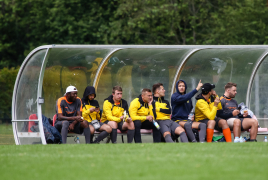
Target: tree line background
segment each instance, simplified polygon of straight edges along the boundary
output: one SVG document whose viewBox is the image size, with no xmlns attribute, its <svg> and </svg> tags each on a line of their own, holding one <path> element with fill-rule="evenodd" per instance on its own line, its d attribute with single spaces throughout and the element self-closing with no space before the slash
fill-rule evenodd
<svg viewBox="0 0 268 180">
<path fill-rule="evenodd" d="M 227 45 L 234 44 L 238 45 L 245 44 L 268 44 L 268 13 L 267 0 L 157 0 L 47 0 L 43 1 L 39 0 L 0 0 L 0 82 L 1 86 L 0 97 L 0 119 L 11 119 L 11 105 L 13 88 L 15 80 L 19 67 L 28 53 L 36 47 L 48 44 L 153 44 L 186 45 L 208 45 L 216 44 Z"/>
</svg>

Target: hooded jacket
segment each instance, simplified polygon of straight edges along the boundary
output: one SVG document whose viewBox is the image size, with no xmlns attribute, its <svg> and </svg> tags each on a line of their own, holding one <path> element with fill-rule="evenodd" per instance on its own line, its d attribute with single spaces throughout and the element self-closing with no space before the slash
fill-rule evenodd
<svg viewBox="0 0 268 180">
<path fill-rule="evenodd" d="M 215 106 L 214 105 L 214 98 L 212 97 L 207 101 L 202 95 L 202 93 L 201 93 L 196 97 L 197 103 L 196 101 L 195 112 L 195 121 L 198 121 L 206 119 L 213 120 L 215 119 L 217 112 L 217 110 L 222 110 L 222 107 L 220 102 L 217 107 Z"/>
<path fill-rule="evenodd" d="M 149 106 L 147 102 L 146 104 L 142 99 L 141 95 L 139 95 L 137 99 L 136 97 L 130 104 L 129 110 L 130 116 L 134 122 L 136 120 L 141 120 L 139 121 L 143 122 L 145 121 L 147 116 L 150 115 L 150 111 L 152 111 L 152 105 Z"/>
<path fill-rule="evenodd" d="M 152 105 L 153 108 L 151 113 L 153 114 L 155 120 L 170 120 L 171 109 L 170 105 L 168 101 L 163 98 L 165 97 L 157 97 L 153 96 L 153 100 Z"/>
<path fill-rule="evenodd" d="M 94 100 L 89 100 L 88 97 L 88 95 L 93 94 L 95 94 L 95 98 L 96 97 L 95 88 L 91 86 L 87 86 L 84 92 L 82 100 L 82 108 L 83 106 L 82 113 L 82 117 L 89 122 L 90 122 L 95 119 L 100 120 L 100 112 L 94 112 L 90 113 L 90 108 L 93 107 L 99 107 L 99 104 L 97 100 L 93 99 Z"/>
<path fill-rule="evenodd" d="M 186 94 L 187 86 L 186 82 L 183 80 L 178 80 L 176 84 L 176 88 L 177 92 L 173 94 L 171 98 L 172 114 L 172 119 L 173 121 L 182 120 L 187 120 L 188 118 L 188 116 L 193 108 L 192 102 L 191 99 L 198 91 L 195 89 L 191 91 L 192 92 Z M 185 86 L 185 90 L 184 94 L 182 94 L 179 92 L 178 85 L 179 81 L 180 81 L 184 82 Z"/>
<path fill-rule="evenodd" d="M 121 120 L 120 118 L 123 114 L 126 109 L 127 114 L 129 114 L 128 111 L 128 106 L 127 101 L 126 101 L 123 99 L 122 98 L 119 105 L 116 105 L 113 99 L 113 95 L 110 95 L 109 97 L 104 100 L 103 109 L 102 117 L 101 122 L 110 121 L 114 121 L 118 123 L 122 121 Z"/>
</svg>

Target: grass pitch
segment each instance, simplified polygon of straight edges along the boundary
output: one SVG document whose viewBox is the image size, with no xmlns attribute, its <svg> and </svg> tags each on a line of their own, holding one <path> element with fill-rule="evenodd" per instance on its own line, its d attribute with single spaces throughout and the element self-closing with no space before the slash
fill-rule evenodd
<svg viewBox="0 0 268 180">
<path fill-rule="evenodd" d="M 159 179 L 163 180 L 176 179 L 214 179 L 230 180 L 235 179 L 252 180 L 268 178 L 268 143 L 259 142 L 255 143 L 243 143 L 239 144 L 231 143 L 225 143 L 185 144 L 181 143 L 167 144 L 154 144 L 150 143 L 142 144 L 98 144 L 86 145 L 82 144 L 62 145 L 25 145 L 21 146 L 11 145 L 0 145 L 0 177 L 4 180 L 10 179 L 14 180 L 19 179 L 50 180 L 55 179 L 59 180 L 74 179 L 80 180 L 97 179 L 146 179 L 155 180 Z"/>
</svg>

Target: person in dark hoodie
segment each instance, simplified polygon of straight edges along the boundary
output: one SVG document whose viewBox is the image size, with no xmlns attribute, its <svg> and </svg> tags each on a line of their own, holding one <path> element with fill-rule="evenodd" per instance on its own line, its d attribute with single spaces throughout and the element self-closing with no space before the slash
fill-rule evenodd
<svg viewBox="0 0 268 180">
<path fill-rule="evenodd" d="M 147 88 L 143 89 L 141 94 L 130 103 L 129 112 L 135 126 L 135 133 L 134 137 L 135 143 L 141 143 L 141 136 L 140 129 L 153 129 L 153 141 L 156 142 L 161 142 L 161 134 L 159 130 L 154 126 L 153 121 L 154 118 L 151 113 L 152 111 L 152 103 L 153 99 L 151 90 Z"/>
<path fill-rule="evenodd" d="M 171 119 L 176 122 L 185 129 L 185 130 L 190 141 L 191 142 L 197 142 L 197 141 L 194 134 L 192 130 L 192 128 L 196 129 L 200 129 L 199 134 L 199 141 L 201 142 L 205 142 L 206 130 L 206 124 L 198 122 L 193 122 L 192 120 L 188 120 L 188 117 L 193 107 L 191 99 L 200 89 L 203 85 L 200 80 L 196 88 L 190 92 L 186 94 L 187 86 L 186 82 L 183 80 L 179 80 L 176 84 L 176 88 L 177 92 L 172 95 L 171 99 L 172 113 L 172 117 Z"/>
<path fill-rule="evenodd" d="M 108 125 L 98 121 L 100 121 L 100 113 L 99 104 L 97 100 L 95 100 L 96 97 L 95 88 L 91 86 L 87 86 L 84 92 L 82 100 L 82 107 L 83 105 L 82 114 L 83 119 L 89 122 L 89 126 L 91 133 L 91 138 L 92 136 L 91 142 L 93 138 L 95 130 L 101 132 L 98 136 L 93 142 L 94 143 L 98 143 L 106 137 L 112 132 L 112 128 Z"/>
<path fill-rule="evenodd" d="M 133 140 L 135 131 L 133 130 L 135 129 L 134 124 L 132 120 L 128 115 L 128 105 L 126 100 L 122 99 L 122 88 L 119 86 L 114 86 L 112 91 L 112 95 L 111 95 L 107 98 L 104 100 L 102 117 L 101 121 L 111 126 L 112 127 L 112 131 L 110 135 L 112 143 L 116 143 L 117 139 L 117 129 L 118 129 L 122 132 L 126 131 L 127 129 L 127 140 L 130 144 Z"/>
</svg>

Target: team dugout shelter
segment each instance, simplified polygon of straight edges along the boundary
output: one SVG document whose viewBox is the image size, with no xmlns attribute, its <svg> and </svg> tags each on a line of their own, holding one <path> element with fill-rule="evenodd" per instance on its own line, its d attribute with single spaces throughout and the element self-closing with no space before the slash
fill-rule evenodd
<svg viewBox="0 0 268 180">
<path fill-rule="evenodd" d="M 56 100 L 64 95 L 66 87 L 70 85 L 77 87 L 78 91 L 78 97 L 82 98 L 86 86 L 94 86 L 96 89 L 96 98 L 99 102 L 101 110 L 105 98 L 111 95 L 113 86 L 118 85 L 123 88 L 123 98 L 129 103 L 140 94 L 143 88 L 147 88 L 151 89 L 153 84 L 160 82 L 163 83 L 166 91 L 165 98 L 170 101 L 171 95 L 176 91 L 175 86 L 177 80 L 182 79 L 187 82 L 187 91 L 190 91 L 196 87 L 200 79 L 205 83 L 212 83 L 216 85 L 215 90 L 220 97 L 224 92 L 224 85 L 229 82 L 237 83 L 237 94 L 235 98 L 238 103 L 243 102 L 255 113 L 261 127 L 267 127 L 268 123 L 268 92 L 267 88 L 268 82 L 268 45 L 262 45 L 146 45 L 46 45 L 38 47 L 29 53 L 22 64 L 15 82 L 12 103 L 12 124 L 15 141 L 17 145 L 30 144 L 46 144 L 42 122 L 42 114 L 52 119 L 56 112 L 55 110 Z M 30 124 L 34 124 L 38 126 L 34 131 L 30 128 Z M 195 98 L 193 98 L 193 104 L 195 104 Z"/>
</svg>

